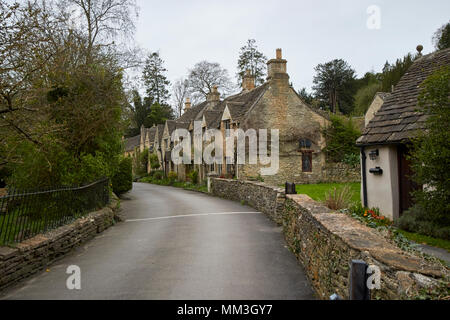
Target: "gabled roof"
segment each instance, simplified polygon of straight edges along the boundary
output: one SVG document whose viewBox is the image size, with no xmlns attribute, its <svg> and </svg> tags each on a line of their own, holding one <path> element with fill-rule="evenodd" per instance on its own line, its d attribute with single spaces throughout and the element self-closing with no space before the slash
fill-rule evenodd
<svg viewBox="0 0 450 320">
<path fill-rule="evenodd" d="M 211 109 L 207 109 L 207 101 L 193 107 L 187 111 L 176 121 L 179 122 L 183 122 L 202 121 L 204 115 L 206 122 L 208 128 L 217 128 L 220 126 L 221 116 L 227 105 L 233 109 L 232 114 L 233 120 L 238 121 L 243 118 L 254 104 L 262 95 L 268 87 L 268 83 L 266 83 L 250 91 L 244 91 L 238 94 L 229 97 L 220 102 Z"/>
<path fill-rule="evenodd" d="M 167 120 L 166 122 L 167 124 L 168 130 L 169 135 L 173 134 L 172 133 L 176 128 L 176 121 L 174 120 Z"/>
<path fill-rule="evenodd" d="M 140 141 L 141 135 L 138 135 L 133 137 L 125 139 L 125 151 L 128 152 L 134 151 L 135 147 L 139 147 L 140 145 Z"/>
<path fill-rule="evenodd" d="M 192 107 L 184 113 L 181 117 L 176 120 L 178 122 L 187 122 L 189 123 L 195 119 L 199 112 L 200 112 L 206 107 L 207 103 L 206 101 L 202 103 Z"/>
<path fill-rule="evenodd" d="M 416 132 L 424 127 L 427 116 L 418 111 L 418 99 L 421 89 L 421 83 L 435 71 L 443 66 L 450 65 L 450 49 L 445 49 L 419 58 L 413 64 L 407 72 L 401 79 L 392 94 L 387 97 L 383 105 L 372 120 L 368 124 L 362 135 L 357 141 L 357 145 L 362 146 L 368 145 L 404 143 L 414 137 Z"/>
<path fill-rule="evenodd" d="M 153 143 L 155 138 L 156 132 L 156 127 L 154 127 L 146 129 L 147 138 L 151 144 L 152 143 Z"/>
<path fill-rule="evenodd" d="M 163 134 L 165 125 L 161 124 L 158 124 L 157 126 L 158 138 L 157 136 L 158 142 L 159 143 L 160 143 L 162 139 Z"/>
</svg>

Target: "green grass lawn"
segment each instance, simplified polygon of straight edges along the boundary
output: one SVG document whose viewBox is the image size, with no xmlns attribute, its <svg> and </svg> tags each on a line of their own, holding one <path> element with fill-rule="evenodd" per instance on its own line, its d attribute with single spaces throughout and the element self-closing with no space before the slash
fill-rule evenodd
<svg viewBox="0 0 450 320">
<path fill-rule="evenodd" d="M 349 185 L 353 194 L 352 198 L 352 202 L 360 202 L 361 196 L 361 183 L 350 183 L 346 184 L 342 183 L 331 183 L 327 184 L 323 184 L 298 185 L 297 184 L 296 189 L 298 194 L 305 194 L 309 196 L 314 200 L 321 201 L 325 200 L 325 196 L 328 191 L 334 189 L 332 188 L 342 189 L 345 185 Z"/>
<path fill-rule="evenodd" d="M 433 238 L 431 237 L 405 231 L 398 229 L 398 232 L 408 239 L 409 240 L 413 241 L 419 244 L 426 244 L 435 247 L 441 248 L 446 250 L 450 252 L 450 241 L 442 239 Z"/>
</svg>

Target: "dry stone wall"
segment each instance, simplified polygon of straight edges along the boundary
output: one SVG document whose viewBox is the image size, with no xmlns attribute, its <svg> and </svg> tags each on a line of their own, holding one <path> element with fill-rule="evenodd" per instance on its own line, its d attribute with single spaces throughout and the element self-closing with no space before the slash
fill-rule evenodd
<svg viewBox="0 0 450 320">
<path fill-rule="evenodd" d="M 403 251 L 372 229 L 345 215 L 334 212 L 316 202 L 304 195 L 291 195 L 285 196 L 283 190 L 259 183 L 211 178 L 210 185 L 210 191 L 213 195 L 237 201 L 244 201 L 256 209 L 266 214 L 283 227 L 285 238 L 291 250 L 303 265 L 311 283 L 319 296 L 323 299 L 327 299 L 335 292 L 345 299 L 348 299 L 349 265 L 352 260 L 364 260 L 367 264 L 378 266 L 381 271 L 381 289 L 372 291 L 372 298 L 393 300 L 402 299 L 413 299 L 419 296 L 422 289 L 433 287 L 448 287 L 450 274 L 448 269 L 439 264 L 428 261 L 420 257 Z"/>
<path fill-rule="evenodd" d="M 15 284 L 24 279 L 34 274 L 43 270 L 54 262 L 85 242 L 91 239 L 114 224 L 118 208 L 118 201 L 114 199 L 109 206 L 88 215 L 69 224 L 42 235 L 37 236 L 19 244 L 15 248 L 9 247 L 0 247 L 0 290 Z"/>
</svg>

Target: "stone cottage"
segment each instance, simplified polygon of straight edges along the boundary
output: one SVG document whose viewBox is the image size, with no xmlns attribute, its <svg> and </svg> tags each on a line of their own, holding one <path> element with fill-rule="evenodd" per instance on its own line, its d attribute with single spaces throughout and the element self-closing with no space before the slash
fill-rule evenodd
<svg viewBox="0 0 450 320">
<path fill-rule="evenodd" d="M 281 184 L 287 181 L 291 181 L 299 183 L 312 183 L 324 180 L 325 155 L 322 151 L 325 146 L 325 140 L 322 134 L 322 130 L 329 122 L 326 116 L 308 106 L 290 85 L 287 69 L 287 61 L 283 59 L 281 49 L 277 49 L 276 58 L 268 61 L 268 80 L 262 85 L 255 88 L 255 79 L 249 72 L 245 74 L 241 93 L 221 100 L 217 87 L 213 89 L 204 102 L 192 107 L 189 100 L 186 106 L 185 112 L 175 123 L 189 123 L 190 133 L 194 128 L 194 122 L 198 121 L 202 123 L 202 129 L 220 129 L 225 136 L 227 129 L 253 129 L 257 130 L 262 129 L 278 129 L 280 133 L 280 168 L 276 175 L 262 177 L 267 182 L 274 184 Z M 198 170 L 201 179 L 205 179 L 208 173 L 215 173 L 221 176 L 235 177 L 239 179 L 251 179 L 259 176 L 262 165 L 230 165 L 225 163 L 221 165 L 189 165 L 175 169 L 183 178 L 191 170 Z M 167 128 L 169 134 L 172 123 Z"/>
<path fill-rule="evenodd" d="M 411 140 L 415 135 L 417 131 L 423 129 L 427 116 L 417 111 L 418 107 L 418 97 L 420 93 L 420 86 L 424 80 L 441 67 L 450 65 L 450 49 L 446 49 L 418 58 L 399 82 L 392 93 L 388 96 L 382 105 L 369 122 L 361 137 L 357 141 L 357 145 L 361 148 L 362 160 L 362 202 L 367 207 L 378 207 L 382 214 L 394 220 L 398 219 L 404 212 L 412 206 L 412 192 L 422 186 L 417 186 L 411 179 L 412 172 L 407 157 Z"/>
</svg>

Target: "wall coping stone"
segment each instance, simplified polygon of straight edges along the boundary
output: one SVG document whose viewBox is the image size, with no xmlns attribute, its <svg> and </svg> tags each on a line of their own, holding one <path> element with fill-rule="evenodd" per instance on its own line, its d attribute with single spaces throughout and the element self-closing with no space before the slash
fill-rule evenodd
<svg viewBox="0 0 450 320">
<path fill-rule="evenodd" d="M 287 198 L 291 199 L 302 207 L 307 209 L 312 216 L 326 229 L 338 237 L 351 248 L 363 252 L 367 252 L 375 259 L 400 271 L 405 271 L 423 274 L 436 277 L 441 277 L 445 276 L 443 268 L 429 263 L 425 260 L 407 253 L 391 243 L 368 227 L 342 213 L 333 212 L 326 207 L 319 204 L 305 195 L 287 195 Z"/>
</svg>

